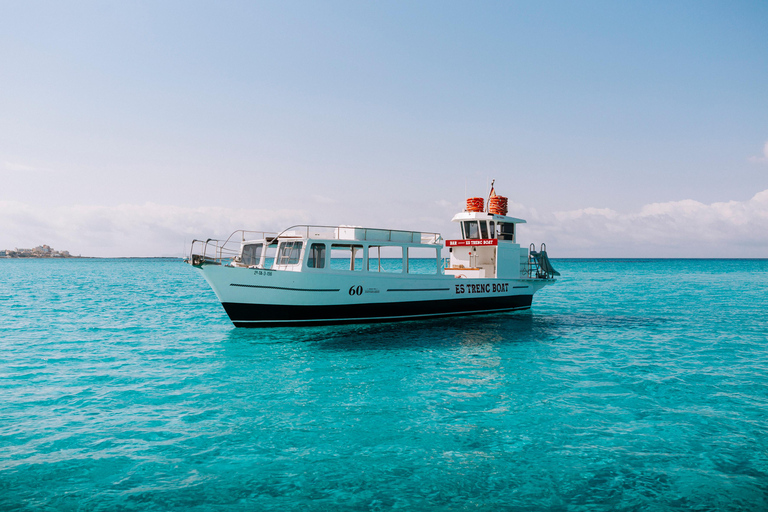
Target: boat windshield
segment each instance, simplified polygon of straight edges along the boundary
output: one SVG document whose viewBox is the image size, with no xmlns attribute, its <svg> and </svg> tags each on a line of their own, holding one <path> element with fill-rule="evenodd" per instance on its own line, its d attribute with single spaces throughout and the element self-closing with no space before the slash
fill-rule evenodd
<svg viewBox="0 0 768 512">
<path fill-rule="evenodd" d="M 304 242 L 298 241 L 289 241 L 287 242 L 283 242 L 279 251 L 279 255 L 277 265 L 294 265 L 299 263 L 301 250 Z"/>
<path fill-rule="evenodd" d="M 480 239 L 480 233 L 478 223 L 478 221 L 464 221 L 462 223 L 463 239 Z"/>
<path fill-rule="evenodd" d="M 241 263 L 246 266 L 259 265 L 263 248 L 263 244 L 258 243 L 256 244 L 248 244 L 243 246 L 241 256 Z"/>
</svg>

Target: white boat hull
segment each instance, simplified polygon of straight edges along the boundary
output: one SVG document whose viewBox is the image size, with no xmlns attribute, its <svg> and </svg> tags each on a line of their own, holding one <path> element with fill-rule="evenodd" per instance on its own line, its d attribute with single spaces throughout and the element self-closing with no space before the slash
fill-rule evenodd
<svg viewBox="0 0 768 512">
<path fill-rule="evenodd" d="M 302 272 L 242 268 L 211 264 L 205 264 L 198 267 L 215 292 L 233 323 L 239 327 L 304 325 L 374 322 L 509 311 L 530 309 L 534 292 L 553 281 L 541 279 L 461 279 L 445 275 L 395 274 L 367 272 L 331 271 L 327 269 L 321 272 L 306 271 Z"/>
</svg>

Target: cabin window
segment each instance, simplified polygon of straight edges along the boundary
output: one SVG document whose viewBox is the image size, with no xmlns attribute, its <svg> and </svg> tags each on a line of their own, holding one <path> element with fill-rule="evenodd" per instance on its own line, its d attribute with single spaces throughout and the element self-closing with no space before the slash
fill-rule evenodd
<svg viewBox="0 0 768 512">
<path fill-rule="evenodd" d="M 252 244 L 244 245 L 241 254 L 241 263 L 246 266 L 254 266 L 260 264 L 261 256 L 263 248 L 263 244 Z"/>
<path fill-rule="evenodd" d="M 463 235 L 464 239 L 480 239 L 480 234 L 479 229 L 477 221 L 466 221 L 462 223 L 463 231 Z"/>
<path fill-rule="evenodd" d="M 438 274 L 438 268 L 437 249 L 433 247 L 408 247 L 407 251 L 408 257 L 407 269 L 409 274 Z"/>
<path fill-rule="evenodd" d="M 480 238 L 485 239 L 489 238 L 488 237 L 488 227 L 486 222 L 485 221 L 481 221 L 479 222 L 480 228 Z"/>
<path fill-rule="evenodd" d="M 381 272 L 381 262 L 382 258 L 381 253 L 381 246 L 369 246 L 368 251 L 368 271 L 375 272 Z"/>
<path fill-rule="evenodd" d="M 507 240 L 514 241 L 514 235 L 515 223 L 498 223 L 498 239 L 503 240 Z"/>
<path fill-rule="evenodd" d="M 263 268 L 267 269 L 272 268 L 276 257 L 277 251 L 277 244 L 272 244 L 267 246 L 263 256 L 264 260 Z"/>
<path fill-rule="evenodd" d="M 370 246 L 368 252 L 368 270 L 372 272 L 399 273 L 403 273 L 403 248 L 400 246 Z"/>
<path fill-rule="evenodd" d="M 303 246 L 303 242 L 293 242 L 293 246 L 292 246 L 289 258 L 288 265 L 294 265 L 300 263 L 301 250 Z"/>
<path fill-rule="evenodd" d="M 496 224 L 492 221 L 490 221 L 489 224 L 489 232 L 490 238 L 496 238 L 495 225 Z"/>
<path fill-rule="evenodd" d="M 307 265 L 310 268 L 325 268 L 325 263 L 326 245 L 321 243 L 313 243 L 310 248 Z"/>
<path fill-rule="evenodd" d="M 290 242 L 283 242 L 281 245 L 277 265 L 294 265 L 299 263 L 301 251 L 303 244 L 301 241 L 292 241 Z"/>
<path fill-rule="evenodd" d="M 363 271 L 363 259 L 364 253 L 362 245 L 342 244 L 333 244 L 331 247 L 331 257 L 330 268 L 338 270 L 359 271 Z"/>
</svg>

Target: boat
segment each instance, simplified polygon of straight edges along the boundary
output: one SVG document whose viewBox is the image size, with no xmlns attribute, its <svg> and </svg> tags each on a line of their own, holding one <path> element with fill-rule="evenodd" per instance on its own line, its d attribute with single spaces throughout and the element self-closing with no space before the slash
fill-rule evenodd
<svg viewBox="0 0 768 512">
<path fill-rule="evenodd" d="M 200 271 L 212 288 L 232 322 L 236 327 L 264 327 L 379 322 L 475 314 L 499 313 L 530 309 L 534 294 L 543 287 L 554 282 L 559 273 L 553 268 L 546 251 L 546 245 L 522 247 L 517 241 L 517 229 L 525 220 L 507 215 L 507 198 L 496 195 L 492 188 L 487 203 L 481 198 L 468 198 L 465 209 L 451 219 L 460 226 L 461 238 L 444 240 L 440 233 L 348 226 L 297 225 L 275 233 L 238 230 L 225 240 L 193 240 L 187 262 Z"/>
</svg>

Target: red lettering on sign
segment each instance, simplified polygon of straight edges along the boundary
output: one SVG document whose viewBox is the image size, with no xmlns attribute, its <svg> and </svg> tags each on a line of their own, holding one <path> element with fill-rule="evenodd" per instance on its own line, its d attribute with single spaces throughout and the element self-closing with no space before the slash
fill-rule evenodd
<svg viewBox="0 0 768 512">
<path fill-rule="evenodd" d="M 446 247 L 469 246 L 498 246 L 498 239 L 476 239 L 474 240 L 445 240 Z"/>
</svg>

